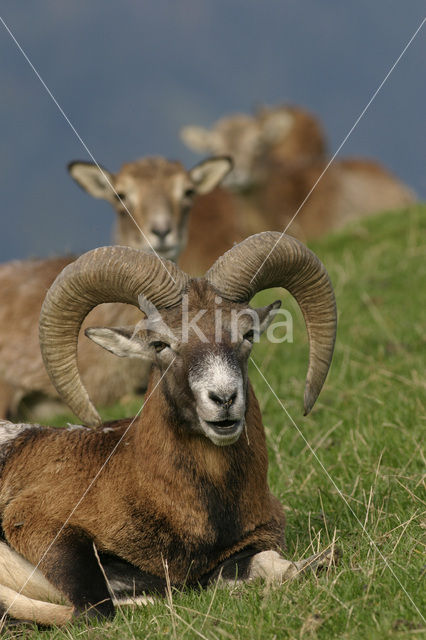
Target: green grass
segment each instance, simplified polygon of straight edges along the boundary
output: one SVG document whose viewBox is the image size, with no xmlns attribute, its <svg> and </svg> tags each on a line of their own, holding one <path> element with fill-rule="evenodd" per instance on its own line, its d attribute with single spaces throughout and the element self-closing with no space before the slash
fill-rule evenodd
<svg viewBox="0 0 426 640">
<path fill-rule="evenodd" d="M 260 401 L 267 431 L 270 458 L 269 485 L 286 507 L 288 556 L 298 558 L 328 545 L 334 537 L 344 553 L 340 565 L 329 572 L 274 588 L 261 584 L 242 585 L 231 589 L 211 588 L 203 592 L 173 592 L 171 601 L 160 601 L 139 610 L 122 610 L 113 622 L 89 628 L 79 625 L 60 630 L 24 632 L 34 638 L 81 638 L 85 640 L 135 638 L 235 639 L 327 638 L 368 639 L 426 637 L 426 628 L 419 611 L 425 616 L 425 459 L 420 448 L 425 434 L 424 327 L 422 323 L 422 300 L 426 287 L 425 246 L 426 232 L 426 208 L 417 206 L 408 211 L 384 214 L 319 241 L 312 246 L 327 266 L 336 290 L 339 313 L 339 328 L 335 356 L 329 378 L 310 418 L 302 418 L 302 399 L 308 349 L 303 324 L 293 301 L 287 295 L 283 304 L 295 314 L 294 344 L 274 345 L 261 342 L 252 355 L 297 426 L 293 424 L 252 364 L 251 377 Z M 102 414 L 106 419 L 127 413 L 122 405 Z M 264 302 L 275 299 L 270 291 L 258 297 Z"/>
</svg>

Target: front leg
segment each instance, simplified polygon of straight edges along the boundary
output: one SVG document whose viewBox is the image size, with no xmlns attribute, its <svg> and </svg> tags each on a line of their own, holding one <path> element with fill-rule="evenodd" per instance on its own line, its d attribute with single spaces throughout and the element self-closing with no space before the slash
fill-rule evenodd
<svg viewBox="0 0 426 640">
<path fill-rule="evenodd" d="M 70 601 L 74 608 L 74 617 L 83 614 L 89 617 L 112 617 L 114 613 L 114 608 L 105 579 L 95 554 L 92 541 L 81 529 L 68 525 L 56 540 L 54 539 L 61 527 L 59 523 L 46 522 L 43 518 L 35 519 L 31 518 L 32 522 L 21 522 L 17 527 L 16 518 L 10 516 L 2 522 L 9 544 L 40 569 L 49 582 L 61 592 Z"/>
</svg>

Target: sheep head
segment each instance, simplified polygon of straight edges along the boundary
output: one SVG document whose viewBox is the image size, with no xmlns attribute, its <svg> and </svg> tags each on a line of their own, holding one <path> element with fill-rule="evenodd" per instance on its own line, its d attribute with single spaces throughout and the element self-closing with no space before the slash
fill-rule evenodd
<svg viewBox="0 0 426 640">
<path fill-rule="evenodd" d="M 112 173 L 93 163 L 77 161 L 69 164 L 68 168 L 71 175 L 77 183 L 93 197 L 108 200 L 117 213 L 115 243 L 140 249 L 153 250 L 161 257 L 176 261 L 186 244 L 188 215 L 196 196 L 206 194 L 215 188 L 232 168 L 232 161 L 226 157 L 218 157 L 205 160 L 188 171 L 178 162 L 172 162 L 160 157 L 151 157 L 124 164 L 117 173 Z"/>
<path fill-rule="evenodd" d="M 86 335 L 102 347 L 119 356 L 150 359 L 157 371 L 156 380 L 160 382 L 163 392 L 167 398 L 173 422 L 189 431 L 202 434 L 219 446 L 231 444 L 237 440 L 243 430 L 245 421 L 247 390 L 247 363 L 255 339 L 267 328 L 280 302 L 257 309 L 223 300 L 209 283 L 204 280 L 191 280 L 179 306 L 162 313 L 143 296 L 139 297 L 140 306 L 147 318 L 135 328 L 91 328 L 86 330 Z"/>
<path fill-rule="evenodd" d="M 304 315 L 310 342 L 309 364 L 305 392 L 305 414 L 310 411 L 324 383 L 332 357 L 336 328 L 336 310 L 333 290 L 324 266 L 312 252 L 296 239 L 273 232 L 265 232 L 249 238 L 223 255 L 200 280 L 192 280 L 171 262 L 157 260 L 154 256 L 126 247 L 106 247 L 89 252 L 63 270 L 47 294 L 40 318 L 40 342 L 45 365 L 58 392 L 84 423 L 99 424 L 100 419 L 88 396 L 78 373 L 76 348 L 79 329 L 84 318 L 93 307 L 104 302 L 126 302 L 138 306 L 140 299 L 147 319 L 142 331 L 101 328 L 89 330 L 89 337 L 118 355 L 153 358 L 156 372 L 164 374 L 161 383 L 168 398 L 175 403 L 179 418 L 191 430 L 201 432 L 217 444 L 229 444 L 239 437 L 244 424 L 247 383 L 247 362 L 253 337 L 268 326 L 278 302 L 261 309 L 250 309 L 248 303 L 259 290 L 283 286 L 295 297 Z M 221 311 L 220 336 L 217 321 L 218 306 Z M 188 315 L 183 322 L 185 309 Z"/>
<path fill-rule="evenodd" d="M 238 113 L 221 119 L 214 123 L 210 129 L 199 126 L 191 125 L 183 127 L 180 132 L 181 140 L 191 149 L 199 153 L 211 153 L 215 155 L 228 155 L 232 157 L 234 164 L 233 171 L 224 179 L 224 185 L 235 190 L 244 189 L 251 186 L 253 165 L 254 161 L 259 150 L 261 135 L 259 124 L 254 117 L 242 113 Z"/>
</svg>

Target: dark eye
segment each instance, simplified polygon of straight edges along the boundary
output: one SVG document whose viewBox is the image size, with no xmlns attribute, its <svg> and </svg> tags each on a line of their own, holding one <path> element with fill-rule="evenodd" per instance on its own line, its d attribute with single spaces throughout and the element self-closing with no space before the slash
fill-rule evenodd
<svg viewBox="0 0 426 640">
<path fill-rule="evenodd" d="M 252 330 L 250 330 L 243 335 L 243 339 L 251 343 L 255 342 L 254 341 L 254 331 Z"/>
<path fill-rule="evenodd" d="M 194 197 L 196 192 L 194 188 L 187 188 L 184 192 L 184 197 L 189 199 Z"/>
<path fill-rule="evenodd" d="M 152 345 L 157 353 L 158 353 L 162 351 L 169 346 L 167 343 L 160 341 L 156 341 L 150 344 Z"/>
<path fill-rule="evenodd" d="M 126 194 L 123 192 L 118 192 L 115 194 L 115 198 L 119 201 L 124 201 L 126 197 Z"/>
</svg>

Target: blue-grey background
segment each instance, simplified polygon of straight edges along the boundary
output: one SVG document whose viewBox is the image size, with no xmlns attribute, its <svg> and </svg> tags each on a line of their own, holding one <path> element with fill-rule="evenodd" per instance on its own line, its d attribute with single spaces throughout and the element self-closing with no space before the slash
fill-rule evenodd
<svg viewBox="0 0 426 640">
<path fill-rule="evenodd" d="M 198 160 L 178 139 L 179 126 L 190 123 L 207 125 L 228 112 L 250 110 L 254 105 L 287 101 L 307 106 L 321 117 L 328 133 L 331 151 L 335 150 L 426 13 L 423 0 L 360 0 L 344 3 L 339 0 L 77 0 L 41 0 L 37 2 L 6 0 L 1 3 L 2 16 L 99 162 L 114 171 L 125 161 L 153 153 L 183 160 L 189 166 Z M 64 167 L 71 159 L 88 159 L 86 153 L 6 31 L 0 23 L 0 150 L 1 212 L 0 259 L 81 251 L 109 242 L 113 213 L 107 203 L 92 200 L 69 179 Z M 341 152 L 376 157 L 426 197 L 425 81 L 426 31 L 424 27 Z"/>
</svg>

